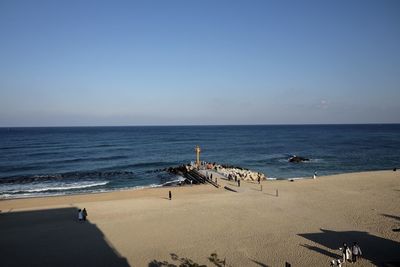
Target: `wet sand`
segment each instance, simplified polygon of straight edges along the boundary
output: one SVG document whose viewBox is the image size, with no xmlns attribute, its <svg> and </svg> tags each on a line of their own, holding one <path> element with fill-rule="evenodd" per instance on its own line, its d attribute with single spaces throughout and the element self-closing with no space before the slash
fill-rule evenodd
<svg viewBox="0 0 400 267">
<path fill-rule="evenodd" d="M 383 266 L 384 262 L 400 261 L 400 233 L 392 230 L 400 228 L 400 172 L 378 171 L 319 177 L 315 180 L 277 181 L 262 181 L 263 191 L 257 183 L 242 182 L 240 187 L 233 183 L 218 178 L 218 182 L 238 191 L 234 192 L 209 185 L 148 189 L 85 195 L 9 200 L 0 200 L 0 253 L 2 266 L 163 266 L 193 263 L 210 266 L 223 266 L 224 259 L 227 266 L 284 266 L 286 261 L 295 266 L 328 266 L 331 259 L 341 257 L 339 249 L 343 242 L 350 244 L 356 240 L 363 250 L 363 260 L 350 266 Z M 87 222 L 77 222 L 77 209 L 86 207 L 89 214 Z M 168 200 L 168 190 L 172 190 L 172 200 Z"/>
</svg>

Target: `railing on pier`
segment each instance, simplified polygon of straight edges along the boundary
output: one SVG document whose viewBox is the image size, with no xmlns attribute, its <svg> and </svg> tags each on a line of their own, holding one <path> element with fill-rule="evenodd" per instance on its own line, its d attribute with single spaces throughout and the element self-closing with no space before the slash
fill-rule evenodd
<svg viewBox="0 0 400 267">
<path fill-rule="evenodd" d="M 204 184 L 204 183 L 208 183 L 216 187 L 217 188 L 219 188 L 219 185 L 211 179 L 206 179 L 208 178 L 196 170 L 192 170 L 188 172 L 189 175 L 200 181 Z"/>
</svg>

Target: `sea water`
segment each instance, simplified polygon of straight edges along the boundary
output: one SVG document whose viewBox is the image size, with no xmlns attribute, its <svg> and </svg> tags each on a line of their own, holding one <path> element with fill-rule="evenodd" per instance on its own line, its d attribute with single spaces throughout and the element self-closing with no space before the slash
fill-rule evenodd
<svg viewBox="0 0 400 267">
<path fill-rule="evenodd" d="M 155 187 L 164 185 L 183 178 L 163 172 L 165 168 L 188 163 L 195 160 L 195 145 L 201 146 L 201 159 L 208 162 L 215 162 L 243 167 L 262 172 L 270 178 L 277 179 L 312 177 L 315 171 L 319 175 L 323 175 L 362 171 L 390 169 L 399 167 L 400 151 L 400 124 L 371 124 L 369 125 L 271 125 L 249 126 L 182 126 L 138 127 L 74 127 L 34 128 L 0 128 L 0 198 L 13 198 L 109 191 L 131 188 Z M 303 163 L 291 163 L 287 160 L 292 154 L 308 158 L 311 160 Z"/>
</svg>

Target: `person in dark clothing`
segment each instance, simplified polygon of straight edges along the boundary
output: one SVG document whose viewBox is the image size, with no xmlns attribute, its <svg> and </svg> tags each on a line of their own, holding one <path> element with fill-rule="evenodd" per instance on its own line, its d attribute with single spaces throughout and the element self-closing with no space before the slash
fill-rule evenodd
<svg viewBox="0 0 400 267">
<path fill-rule="evenodd" d="M 172 194 L 170 190 L 169 192 L 169 200 L 173 199 L 172 198 Z"/>
<path fill-rule="evenodd" d="M 238 182 L 238 187 L 240 187 L 240 179 L 238 179 L 237 184 Z"/>
<path fill-rule="evenodd" d="M 347 245 L 346 243 L 343 243 L 343 247 L 342 254 L 343 263 L 347 262 L 346 261 L 346 257 L 347 259 L 346 255 Z"/>
<path fill-rule="evenodd" d="M 87 213 L 86 209 L 85 207 L 82 211 L 83 219 L 83 221 L 86 221 L 86 218 L 88 214 Z"/>
</svg>

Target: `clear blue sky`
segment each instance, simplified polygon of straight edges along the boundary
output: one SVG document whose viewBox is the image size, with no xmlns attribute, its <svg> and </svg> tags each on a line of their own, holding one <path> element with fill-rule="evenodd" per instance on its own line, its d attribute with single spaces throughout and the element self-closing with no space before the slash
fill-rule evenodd
<svg viewBox="0 0 400 267">
<path fill-rule="evenodd" d="M 343 1 L 140 1 L 36 1 L 0 0 L 0 126 L 158 125 L 227 124 L 375 123 L 400 123 L 400 1 Z"/>
</svg>

